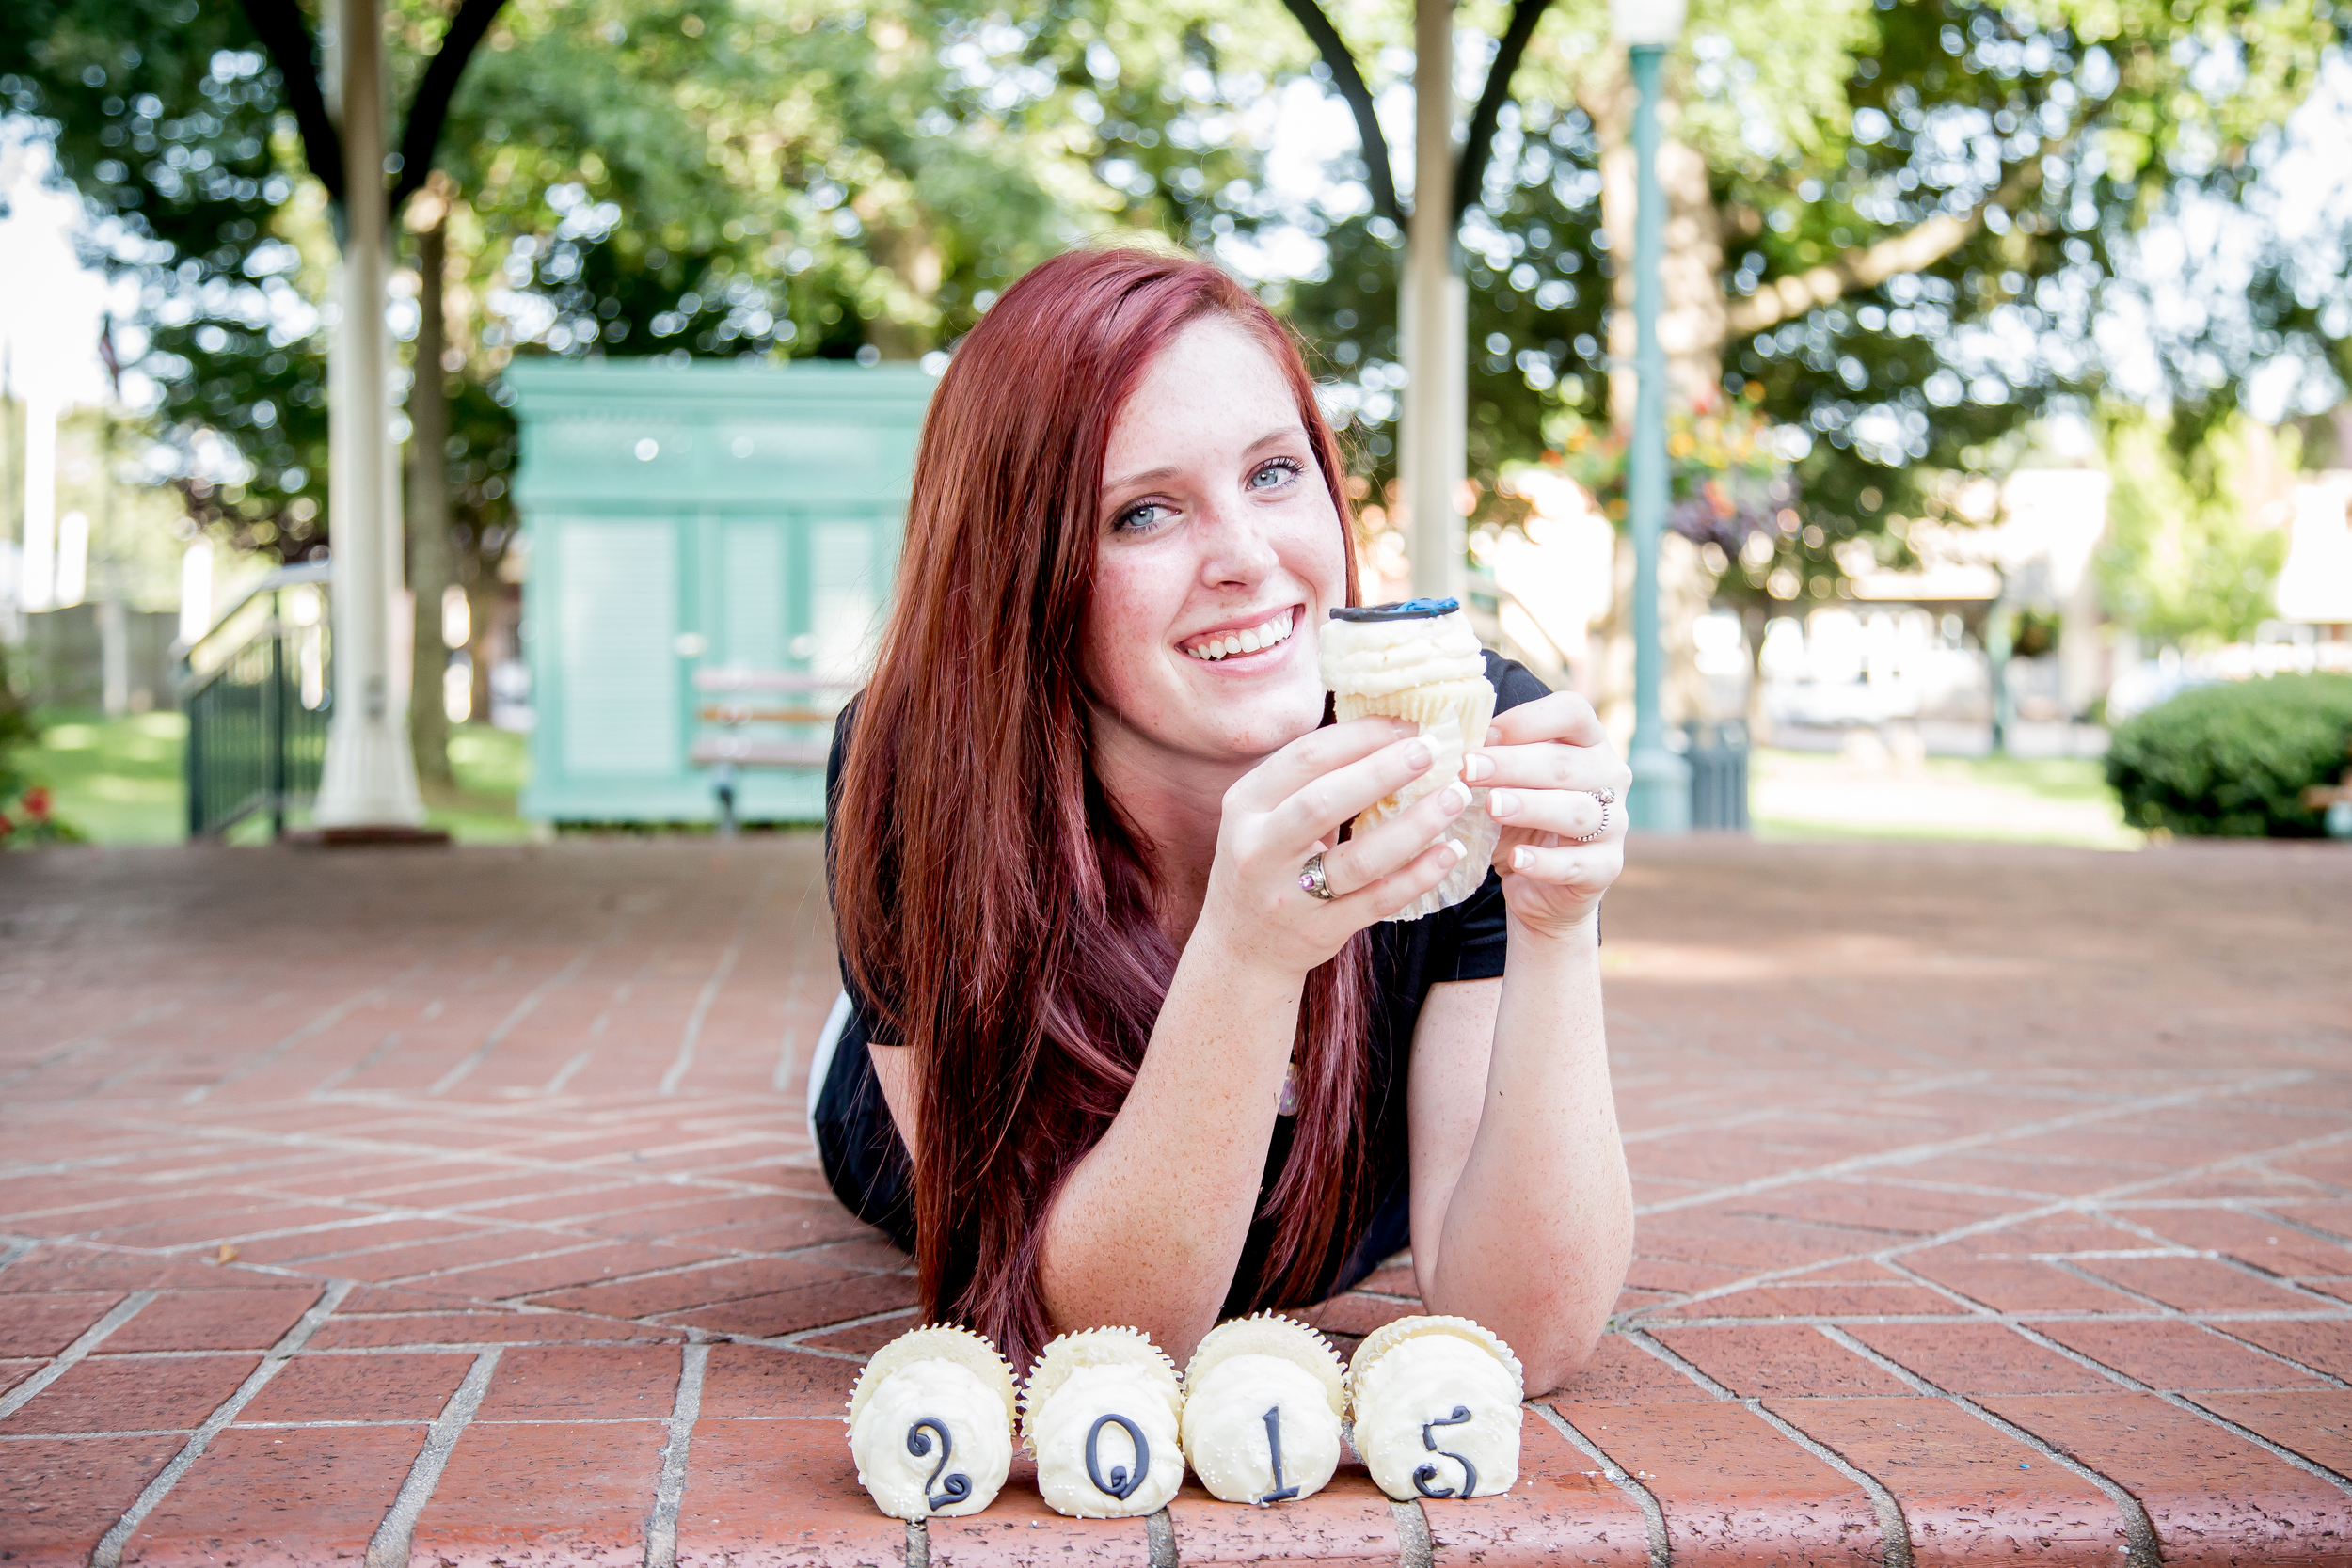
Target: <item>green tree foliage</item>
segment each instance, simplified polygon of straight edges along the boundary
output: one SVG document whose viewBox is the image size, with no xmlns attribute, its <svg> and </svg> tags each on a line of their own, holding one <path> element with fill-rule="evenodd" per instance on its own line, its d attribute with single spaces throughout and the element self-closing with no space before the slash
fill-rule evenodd
<svg viewBox="0 0 2352 1568">
<path fill-rule="evenodd" d="M 2106 435 L 2112 478 L 2108 537 L 2097 562 L 2105 601 L 2117 620 L 2157 643 L 2197 647 L 2247 640 L 2272 612 L 2271 589 L 2287 554 L 2288 530 L 2249 517 L 2249 435 L 2242 419 L 2226 420 L 2185 454 L 2171 438 L 2168 421 L 2131 410 L 2111 415 Z"/>
<path fill-rule="evenodd" d="M 1699 0 L 1671 68 L 1671 135 L 1704 161 L 1703 188 L 1670 189 L 1670 247 L 1711 291 L 1668 281 L 1678 383 L 1761 393 L 1763 413 L 1810 440 L 1798 466 L 1804 516 L 1830 539 L 1882 535 L 1891 516 L 1928 508 L 1935 471 L 1973 467 L 2003 437 L 2057 404 L 2075 405 L 2107 388 L 2106 362 L 2090 333 L 2101 313 L 2180 278 L 2148 279 L 2132 269 L 2138 236 L 2192 203 L 2247 204 L 2277 154 L 2280 125 L 2307 93 L 2347 16 L 2309 0 L 2172 6 L 2161 0 L 2042 0 L 2039 3 Z M 1560 0 L 1538 30 L 1463 236 L 1470 294 L 1471 464 L 1479 478 L 1543 446 L 1547 416 L 1563 407 L 1597 425 L 1612 416 L 1607 321 L 1631 211 L 1603 213 L 1619 198 L 1627 87 L 1599 0 Z M 2236 404 L 2257 365 L 2287 354 L 2352 383 L 2351 248 L 2315 245 L 2295 254 L 2272 246 L 2229 300 L 2182 314 L 2153 344 L 2186 444 Z M 1393 302 L 1401 236 L 1362 202 L 1331 221 L 1329 267 L 1293 292 L 1295 308 L 1349 378 L 1385 467 L 1397 353 Z M 1491 5 L 1463 13 L 1493 35 L 1504 19 Z"/>
</svg>

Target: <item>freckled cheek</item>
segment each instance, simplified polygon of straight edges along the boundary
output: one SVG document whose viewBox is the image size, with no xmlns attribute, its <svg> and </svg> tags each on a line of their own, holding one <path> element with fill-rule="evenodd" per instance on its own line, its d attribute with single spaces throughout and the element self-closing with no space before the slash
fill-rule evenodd
<svg viewBox="0 0 2352 1568">
<path fill-rule="evenodd" d="M 1117 704 L 1148 686 L 1160 662 L 1160 648 L 1178 606 L 1168 603 L 1152 573 L 1098 570 L 1082 637 L 1087 674 L 1097 690 Z"/>
</svg>

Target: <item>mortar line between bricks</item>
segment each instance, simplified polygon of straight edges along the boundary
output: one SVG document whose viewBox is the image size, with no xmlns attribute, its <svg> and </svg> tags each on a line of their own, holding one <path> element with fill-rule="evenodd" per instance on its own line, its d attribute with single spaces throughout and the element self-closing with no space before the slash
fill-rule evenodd
<svg viewBox="0 0 2352 1568">
<path fill-rule="evenodd" d="M 1973 1400 L 1946 1389 L 1840 1329 L 1825 1325 L 1817 1331 L 1901 1381 L 1915 1392 L 1945 1400 L 2045 1456 L 2097 1487 L 2118 1509 L 2127 1536 L 2126 1568 L 2161 1568 L 2162 1555 L 2159 1538 L 2141 1502 L 2128 1488 L 2069 1452 Z"/>
<path fill-rule="evenodd" d="M 2271 1208 L 2266 1205 L 2280 1201 L 2276 1199 L 2265 1199 L 2238 1207 L 2238 1212 L 2255 1216 L 2318 1240 L 2339 1246 L 2349 1244 L 2345 1237 L 2329 1232 L 2295 1215 L 2292 1210 Z"/>
<path fill-rule="evenodd" d="M 366 1072 L 397 1046 L 402 1037 L 402 1031 L 396 1029 L 388 1032 L 380 1041 L 357 1061 L 338 1069 L 309 1091 L 308 1099 L 322 1101 L 326 1100 L 342 1084 Z"/>
<path fill-rule="evenodd" d="M 2244 1440 L 2253 1443 L 2282 1461 L 2335 1486 L 2341 1490 L 2352 1495 L 2352 1479 L 2316 1462 L 2218 1412 L 2199 1404 L 2189 1396 L 2169 1390 L 2156 1390 L 2157 1397 L 2169 1404 L 2219 1426 Z"/>
<path fill-rule="evenodd" d="M 1886 1568 L 1912 1568 L 1914 1558 L 1907 1519 L 1897 1498 L 1878 1479 L 1762 1404 L 1761 1399 L 1740 1396 L 1646 1332 L 1633 1329 L 1624 1336 L 1656 1358 L 1680 1372 L 1719 1400 L 1740 1403 L 1788 1439 L 1858 1485 L 1870 1499 L 1882 1532 L 1882 1560 Z"/>
<path fill-rule="evenodd" d="M 450 1069 L 424 1091 L 427 1098 L 439 1098 L 479 1067 L 516 1026 L 519 1025 L 547 995 L 567 984 L 587 963 L 604 943 L 592 941 L 560 970 L 526 992 L 475 1049 Z"/>
<path fill-rule="evenodd" d="M 104 1043 L 117 1035 L 179 1010 L 181 1003 L 171 1002 L 151 1006 L 119 1023 L 72 1038 L 52 1048 L 47 1054 L 0 1075 L 0 1088 L 6 1088 L 68 1060 L 82 1051 Z"/>
<path fill-rule="evenodd" d="M 0 1238 L 0 1243 L 5 1243 L 6 1251 L 0 1254 L 0 1273 L 8 1267 L 31 1252 L 39 1243 L 34 1238 L 8 1236 Z"/>
<path fill-rule="evenodd" d="M 139 1526 L 205 1450 L 213 1437 L 225 1429 L 315 1332 L 358 1283 L 342 1279 L 329 1283 L 319 1298 L 264 1355 L 257 1367 L 189 1437 L 173 1459 L 155 1476 L 92 1550 L 90 1568 L 119 1568 L 123 1549 Z"/>
<path fill-rule="evenodd" d="M 2302 1084 L 2313 1076 L 2311 1068 L 2295 1068 L 2284 1072 L 2266 1072 L 2248 1079 L 2122 1101 L 2040 1121 L 2027 1121 L 1981 1133 L 1909 1145 L 1789 1171 L 1785 1171 L 1636 1207 L 1635 1219 L 1748 1196 L 1883 1166 L 1914 1166 L 1945 1154 L 1960 1154 L 2021 1138 L 2035 1138 L 2102 1121 L 2160 1110 Z"/>
<path fill-rule="evenodd" d="M 195 1105 L 206 1100 L 215 1091 L 246 1078 L 274 1064 L 295 1045 L 334 1026 L 363 1006 L 389 1000 L 396 988 L 432 966 L 429 958 L 418 962 L 326 1010 L 209 1083 L 187 1091 L 180 1098 L 182 1105 Z"/>
<path fill-rule="evenodd" d="M 2111 1380 L 2130 1391 L 2150 1394 L 2205 1421 L 2217 1423 L 2240 1437 L 2252 1442 L 2288 1463 L 2351 1494 L 2352 1481 L 2216 1412 L 2198 1404 L 2178 1392 L 2158 1388 L 2035 1330 L 2029 1324 L 2016 1323 L 2009 1325 L 2030 1342 Z M 2207 1327 L 2207 1332 L 2259 1352 L 2263 1349 Z M 2300 1364 L 2284 1357 L 2274 1357 L 2288 1365 L 2300 1368 Z M 2327 1380 L 2341 1388 L 2344 1384 L 2331 1377 Z"/>
<path fill-rule="evenodd" d="M 927 1521 L 919 1519 L 907 1521 L 901 1548 L 905 1568 L 929 1568 L 929 1548 Z"/>
<path fill-rule="evenodd" d="M 700 992 L 685 1024 L 674 1060 L 660 1082 L 658 1094 L 665 1098 L 673 1096 L 693 1063 L 704 1022 L 739 959 L 752 917 L 783 869 L 781 863 L 771 866 L 744 899 L 728 943 Z"/>
<path fill-rule="evenodd" d="M 662 1458 L 662 1466 L 646 1528 L 644 1568 L 675 1568 L 678 1514 L 687 1482 L 691 1436 L 699 1416 L 709 1345 L 702 1341 L 685 1345 Z"/>
<path fill-rule="evenodd" d="M 1149 1568 L 1180 1568 L 1179 1553 L 1171 1519 L 1165 1506 L 1146 1516 L 1147 1544 L 1147 1558 Z"/>
<path fill-rule="evenodd" d="M 133 1291 L 81 1334 L 43 1368 L 0 1396 L 0 1419 L 7 1418 L 40 1393 L 157 1297 L 158 1291 L 150 1289 Z"/>
<path fill-rule="evenodd" d="M 427 1431 L 427 1435 L 401 1488 L 371 1539 L 366 1552 L 365 1568 L 408 1568 L 415 1527 L 438 1484 L 448 1458 L 485 1398 L 501 1354 L 498 1347 L 482 1351 Z"/>
<path fill-rule="evenodd" d="M 728 1336 L 737 1342 L 793 1350 L 826 1357 L 863 1363 L 867 1357 L 862 1354 L 802 1343 L 806 1337 L 830 1334 L 910 1315 L 917 1311 L 916 1307 L 895 1307 L 835 1323 L 818 1325 L 783 1335 L 761 1338 Z"/>
<path fill-rule="evenodd" d="M 1662 1509 L 1655 1495 L 1614 1461 L 1601 1448 L 1550 1403 L 1534 1403 L 1532 1408 L 1571 1444 L 1602 1467 L 1603 1473 L 1622 1494 L 1636 1504 L 1645 1518 L 1651 1568 L 1670 1568 L 1672 1558 L 1671 1540 Z"/>
<path fill-rule="evenodd" d="M 1419 1498 L 1403 1501 L 1391 1499 L 1390 1504 L 1400 1544 L 1400 1568 L 1433 1568 L 1434 1544 L 1427 1518 Z"/>
<path fill-rule="evenodd" d="M 2132 1196 L 2140 1190 L 2205 1176 L 2286 1155 L 2333 1147 L 2352 1139 L 2352 1129 L 2246 1154 L 2229 1156 L 2201 1165 L 2143 1178 L 2092 1193 L 2051 1201 L 2003 1214 L 1987 1216 L 1947 1230 L 1871 1251 L 1857 1252 L 1759 1272 L 1678 1296 L 1628 1315 L 1628 1321 L 1639 1322 L 1651 1313 L 1665 1311 L 1754 1289 L 1838 1264 L 1865 1261 L 1892 1265 L 1904 1254 L 1931 1249 L 1973 1236 L 2062 1213 L 2086 1213 Z"/>
</svg>

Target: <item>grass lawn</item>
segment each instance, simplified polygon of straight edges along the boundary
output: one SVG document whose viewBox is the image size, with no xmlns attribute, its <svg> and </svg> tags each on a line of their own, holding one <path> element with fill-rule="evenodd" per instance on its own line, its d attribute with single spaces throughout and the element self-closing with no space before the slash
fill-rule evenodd
<svg viewBox="0 0 2352 1568">
<path fill-rule="evenodd" d="M 154 713 L 112 719 L 87 713 L 42 714 L 43 740 L 24 761 L 32 781 L 52 787 L 56 814 L 101 845 L 179 843 L 185 835 L 185 805 L 181 773 L 186 722 L 178 713 Z M 466 843 L 513 842 L 538 836 L 533 825 L 516 816 L 516 800 L 528 775 L 527 737 L 478 723 L 455 729 L 449 746 L 456 789 L 427 791 L 428 821 Z M 230 835 L 232 843 L 260 843 L 268 839 L 267 823 L 257 816 L 240 824 Z"/>
<path fill-rule="evenodd" d="M 1752 812 L 1756 837 L 1775 840 L 1929 839 L 2052 843 L 2107 849 L 2138 848 L 2145 835 L 2125 824 L 2098 761 L 2085 759 L 1931 758 L 1911 767 L 1870 767 L 1840 755 L 1759 749 L 1751 758 Z"/>
</svg>

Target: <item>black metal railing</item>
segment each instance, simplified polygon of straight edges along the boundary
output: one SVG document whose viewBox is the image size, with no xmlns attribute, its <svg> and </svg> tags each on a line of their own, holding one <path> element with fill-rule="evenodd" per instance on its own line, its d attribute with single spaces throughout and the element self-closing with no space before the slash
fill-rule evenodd
<svg viewBox="0 0 2352 1568">
<path fill-rule="evenodd" d="M 283 833 L 287 810 L 315 797 L 324 759 L 331 689 L 331 640 L 326 590 L 330 567 L 320 562 L 279 569 L 269 576 L 187 649 L 179 700 L 187 723 L 183 764 L 190 838 L 216 837 L 257 812 L 268 814 L 274 833 Z"/>
</svg>

